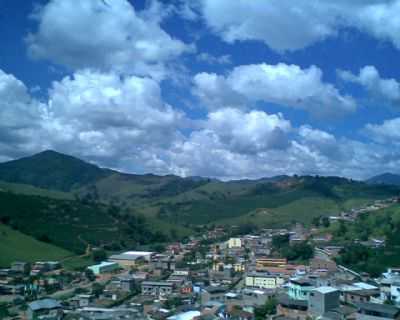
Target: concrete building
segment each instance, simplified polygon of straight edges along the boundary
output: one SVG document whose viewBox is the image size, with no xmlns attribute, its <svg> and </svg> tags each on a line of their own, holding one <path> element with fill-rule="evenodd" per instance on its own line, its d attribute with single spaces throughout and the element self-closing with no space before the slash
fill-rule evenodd
<svg viewBox="0 0 400 320">
<path fill-rule="evenodd" d="M 310 314 L 314 316 L 321 316 L 328 312 L 333 310 L 339 307 L 340 292 L 336 288 L 325 286 L 326 287 L 321 287 L 313 289 L 309 294 L 309 300 L 308 309 Z"/>
<path fill-rule="evenodd" d="M 154 296 L 167 295 L 172 293 L 174 288 L 174 284 L 170 282 L 164 281 L 145 281 L 141 283 L 142 294 L 145 295 L 150 295 Z"/>
<path fill-rule="evenodd" d="M 381 320 L 400 319 L 400 309 L 394 306 L 382 304 L 368 303 L 360 303 L 356 305 L 358 310 L 357 309 L 356 319 L 361 320 Z"/>
<path fill-rule="evenodd" d="M 105 273 L 114 271 L 119 269 L 119 265 L 117 263 L 113 262 L 108 262 L 104 261 L 106 262 L 101 262 L 100 264 L 89 266 L 88 269 L 92 270 L 95 275 L 99 275 Z"/>
<path fill-rule="evenodd" d="M 241 248 L 242 246 L 242 242 L 240 238 L 230 238 L 228 241 L 228 248 Z"/>
<path fill-rule="evenodd" d="M 57 300 L 51 299 L 43 299 L 41 300 L 34 301 L 28 304 L 27 315 L 28 320 L 46 319 L 57 320 L 62 318 L 62 308 L 60 304 Z"/>
<path fill-rule="evenodd" d="M 253 272 L 255 273 L 250 273 L 246 275 L 245 280 L 245 285 L 248 287 L 253 287 L 267 289 L 275 289 L 282 286 L 284 284 L 285 280 L 281 275 L 277 274 L 273 274 L 258 272 Z"/>
<path fill-rule="evenodd" d="M 315 288 L 314 284 L 313 283 L 310 279 L 304 278 L 294 278 L 290 279 L 289 284 L 288 294 L 291 299 L 300 300 L 308 300 L 310 292 Z"/>
</svg>

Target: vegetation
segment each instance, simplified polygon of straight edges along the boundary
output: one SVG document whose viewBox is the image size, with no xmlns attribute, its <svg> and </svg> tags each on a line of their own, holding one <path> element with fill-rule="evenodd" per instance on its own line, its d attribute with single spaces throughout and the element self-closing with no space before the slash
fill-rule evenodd
<svg viewBox="0 0 400 320">
<path fill-rule="evenodd" d="M 10 227 L 0 223 L 0 267 L 9 267 L 12 262 L 17 261 L 24 261 L 33 262 L 39 260 L 60 260 L 72 255 L 72 252 L 62 249 L 54 245 L 41 242 L 18 231 L 14 230 Z"/>
<path fill-rule="evenodd" d="M 118 251 L 128 247 L 162 243 L 168 240 L 178 240 L 189 235 L 203 225 L 224 224 L 243 226 L 249 230 L 255 227 L 283 227 L 299 222 L 309 225 L 317 223 L 327 226 L 329 222 L 326 217 L 352 207 L 365 204 L 376 199 L 382 199 L 398 195 L 400 189 L 394 186 L 372 185 L 336 177 L 286 176 L 256 180 L 247 180 L 224 182 L 196 177 L 192 178 L 183 178 L 171 175 L 166 176 L 125 174 L 95 166 L 73 157 L 50 151 L 46 151 L 31 157 L 0 164 L 0 219 L 6 219 L 8 224 L 15 229 L 41 240 L 80 254 L 89 246 L 100 247 L 108 251 Z"/>
<path fill-rule="evenodd" d="M 12 228 L 29 235 L 43 242 L 50 243 L 76 253 L 83 254 L 88 246 L 97 247 L 103 247 L 110 246 L 117 250 L 142 244 L 149 244 L 169 240 L 165 235 L 150 228 L 145 217 L 131 215 L 123 212 L 116 206 L 108 206 L 97 203 L 81 201 L 61 200 L 35 196 L 19 195 L 7 192 L 0 192 L 0 201 L 1 205 L 0 220 L 7 224 Z"/>
<path fill-rule="evenodd" d="M 290 245 L 289 237 L 289 234 L 279 235 L 273 237 L 272 242 L 272 250 L 280 256 L 286 258 L 290 261 L 294 261 L 303 262 L 308 260 L 313 257 L 313 249 L 311 245 L 306 241 L 299 242 L 292 245 Z"/>
<path fill-rule="evenodd" d="M 267 318 L 267 316 L 276 314 L 277 301 L 273 298 L 269 298 L 264 305 L 259 307 L 256 307 L 254 311 L 255 317 L 256 320 L 263 320 Z"/>
<path fill-rule="evenodd" d="M 388 208 L 362 214 L 353 222 L 343 222 L 335 224 L 330 228 L 334 236 L 334 242 L 345 245 L 337 262 L 358 271 L 365 271 L 375 276 L 384 271 L 387 267 L 400 265 L 400 205 L 396 204 Z M 376 249 L 367 246 L 364 242 L 375 237 L 376 238 L 385 239 L 385 247 Z"/>
</svg>

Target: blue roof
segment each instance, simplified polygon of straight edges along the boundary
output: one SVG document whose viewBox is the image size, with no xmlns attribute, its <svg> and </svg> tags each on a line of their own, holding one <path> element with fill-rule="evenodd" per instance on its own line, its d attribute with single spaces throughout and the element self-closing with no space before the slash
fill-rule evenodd
<svg viewBox="0 0 400 320">
<path fill-rule="evenodd" d="M 43 300 L 38 300 L 34 301 L 29 304 L 29 308 L 34 311 L 45 309 L 51 309 L 60 308 L 61 306 L 61 305 L 57 300 L 53 299 L 41 299 Z"/>
</svg>

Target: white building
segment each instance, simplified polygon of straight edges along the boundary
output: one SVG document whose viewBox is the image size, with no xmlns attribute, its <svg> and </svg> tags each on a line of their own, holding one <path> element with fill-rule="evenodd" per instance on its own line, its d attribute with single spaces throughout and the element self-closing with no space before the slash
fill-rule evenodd
<svg viewBox="0 0 400 320">
<path fill-rule="evenodd" d="M 281 275 L 277 274 L 273 274 L 257 272 L 253 272 L 255 273 L 250 273 L 246 275 L 245 280 L 245 285 L 248 287 L 253 287 L 267 289 L 275 289 L 282 286 L 285 282 L 285 280 Z"/>
</svg>

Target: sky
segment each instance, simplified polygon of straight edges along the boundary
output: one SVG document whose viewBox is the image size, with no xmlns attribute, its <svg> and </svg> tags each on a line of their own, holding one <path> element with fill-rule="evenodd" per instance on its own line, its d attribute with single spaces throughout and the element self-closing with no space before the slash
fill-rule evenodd
<svg viewBox="0 0 400 320">
<path fill-rule="evenodd" d="M 315 175 L 334 175 L 357 179 L 363 179 L 385 172 L 400 173 L 400 0 L 168 0 L 33 0 L 0 0 L 0 161 L 7 161 L 49 149 L 72 155 L 102 166 L 133 173 L 173 174 L 183 176 L 206 176 L 224 180 L 267 177 L 284 174 Z"/>
</svg>

